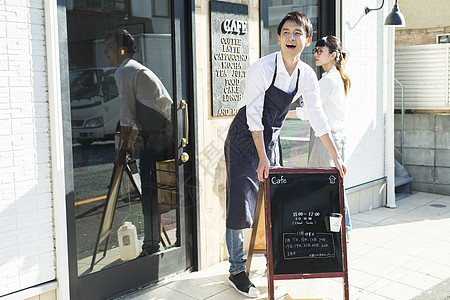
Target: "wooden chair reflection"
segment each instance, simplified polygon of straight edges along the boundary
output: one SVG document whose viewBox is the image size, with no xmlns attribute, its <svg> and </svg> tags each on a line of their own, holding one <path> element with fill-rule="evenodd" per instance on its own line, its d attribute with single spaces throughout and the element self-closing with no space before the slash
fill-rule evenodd
<svg viewBox="0 0 450 300">
<path fill-rule="evenodd" d="M 167 213 L 176 208 L 176 181 L 175 160 L 173 159 L 159 162 L 156 163 L 157 184 L 157 188 L 159 213 L 161 229 L 161 241 L 164 247 L 168 247 L 173 244 L 170 239 L 168 234 L 161 219 L 161 215 Z"/>
</svg>

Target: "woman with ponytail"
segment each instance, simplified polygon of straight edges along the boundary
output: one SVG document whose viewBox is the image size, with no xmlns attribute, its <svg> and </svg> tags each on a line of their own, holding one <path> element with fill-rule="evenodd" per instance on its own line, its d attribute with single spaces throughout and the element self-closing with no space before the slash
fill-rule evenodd
<svg viewBox="0 0 450 300">
<path fill-rule="evenodd" d="M 336 36 L 329 35 L 317 41 L 313 50 L 316 66 L 321 66 L 325 72 L 319 81 L 320 93 L 323 109 L 328 119 L 335 145 L 342 158 L 345 160 L 344 154 L 345 140 L 345 131 L 346 97 L 349 91 L 351 84 L 350 80 L 345 71 L 345 63 L 346 53 L 342 51 L 341 42 Z M 334 166 L 333 161 L 327 150 L 320 141 L 316 137 L 313 141 L 308 163 L 308 167 L 330 167 Z M 351 221 L 347 202 L 347 198 L 344 192 L 345 206 L 345 217 L 347 234 L 351 227 Z"/>
</svg>

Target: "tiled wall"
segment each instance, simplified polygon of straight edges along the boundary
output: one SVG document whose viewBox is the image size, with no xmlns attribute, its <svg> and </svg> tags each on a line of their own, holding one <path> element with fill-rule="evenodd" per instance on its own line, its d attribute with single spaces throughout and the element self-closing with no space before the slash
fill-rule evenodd
<svg viewBox="0 0 450 300">
<path fill-rule="evenodd" d="M 49 126 L 49 113 L 46 75 L 44 17 L 43 0 L 0 0 L 0 187 L 0 296 L 55 279 L 55 266 L 53 236 Z"/>
<path fill-rule="evenodd" d="M 56 300 L 56 293 L 53 289 L 53 291 L 48 292 L 40 295 L 25 299 L 26 300 Z"/>
<path fill-rule="evenodd" d="M 25 299 L 26 300 L 55 300 L 57 299 L 56 294 L 56 290 L 53 290 L 33 297 Z"/>
</svg>

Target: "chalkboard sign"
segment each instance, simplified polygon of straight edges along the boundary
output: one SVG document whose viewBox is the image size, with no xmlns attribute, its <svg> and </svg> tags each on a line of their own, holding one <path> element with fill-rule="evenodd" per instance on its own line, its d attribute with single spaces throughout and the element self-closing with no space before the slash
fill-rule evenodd
<svg viewBox="0 0 450 300">
<path fill-rule="evenodd" d="M 269 277 L 269 295 L 273 288 L 273 280 L 280 279 L 339 277 L 345 277 L 344 287 L 348 286 L 345 235 L 343 188 L 342 180 L 336 169 L 271 169 L 265 183 L 266 234 Z M 338 230 L 333 228 L 334 222 L 329 219 L 336 214 L 341 215 L 342 219 L 337 219 Z"/>
</svg>

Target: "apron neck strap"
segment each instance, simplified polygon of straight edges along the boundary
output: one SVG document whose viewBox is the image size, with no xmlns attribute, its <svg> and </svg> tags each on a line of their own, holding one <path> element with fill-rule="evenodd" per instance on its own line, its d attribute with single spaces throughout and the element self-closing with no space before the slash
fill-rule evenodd
<svg viewBox="0 0 450 300">
<path fill-rule="evenodd" d="M 277 71 L 277 54 L 275 57 L 275 68 L 271 85 L 274 85 L 276 77 Z M 298 90 L 298 86 L 300 73 L 300 69 L 299 67 L 297 74 L 298 72 L 296 86 L 294 91 L 290 94 L 293 96 L 295 96 Z"/>
<path fill-rule="evenodd" d="M 295 96 L 298 90 L 298 86 L 300 73 L 300 68 L 298 69 L 298 73 L 297 80 L 295 90 L 293 91 L 291 95 L 294 96 Z"/>
<path fill-rule="evenodd" d="M 275 68 L 272 81 L 271 85 L 274 85 L 276 77 L 277 71 L 277 55 L 276 53 L 275 60 Z"/>
</svg>

